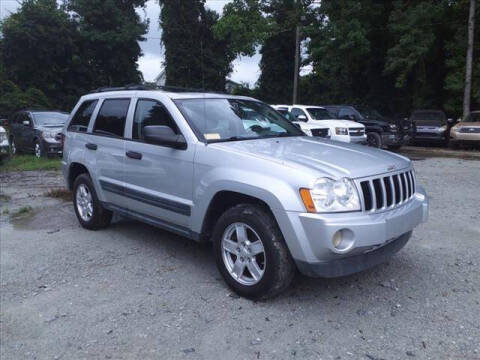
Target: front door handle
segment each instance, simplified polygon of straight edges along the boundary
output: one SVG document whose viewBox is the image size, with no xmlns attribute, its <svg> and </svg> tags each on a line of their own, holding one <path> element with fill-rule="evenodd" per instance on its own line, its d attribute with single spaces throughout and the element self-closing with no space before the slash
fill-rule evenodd
<svg viewBox="0 0 480 360">
<path fill-rule="evenodd" d="M 126 154 L 126 156 L 132 158 L 132 159 L 141 160 L 142 158 L 142 154 L 137 152 L 131 151 L 127 151 Z"/>
<path fill-rule="evenodd" d="M 85 147 L 91 150 L 97 150 L 98 146 L 95 144 L 91 143 L 87 143 L 86 142 Z"/>
</svg>

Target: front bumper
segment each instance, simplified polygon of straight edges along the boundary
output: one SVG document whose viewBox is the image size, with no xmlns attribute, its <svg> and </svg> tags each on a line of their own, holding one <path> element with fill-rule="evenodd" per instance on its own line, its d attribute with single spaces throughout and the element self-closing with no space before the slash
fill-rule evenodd
<svg viewBox="0 0 480 360">
<path fill-rule="evenodd" d="M 362 144 L 366 144 L 367 142 L 367 137 L 366 135 L 362 135 L 360 136 L 350 136 L 350 141 L 351 143 Z"/>
<path fill-rule="evenodd" d="M 9 156 L 9 147 L 8 142 L 7 144 L 3 145 L 5 144 L 0 145 L 0 158 L 4 158 Z"/>
<path fill-rule="evenodd" d="M 391 133 L 389 134 L 383 134 L 382 137 L 382 141 L 383 145 L 387 146 L 404 145 L 407 140 L 401 134 Z"/>
<path fill-rule="evenodd" d="M 347 275 L 363 270 L 383 262 L 394 254 L 404 246 L 410 237 L 412 230 L 421 223 L 426 221 L 428 217 L 428 199 L 422 187 L 417 187 L 417 192 L 411 200 L 396 208 L 382 212 L 371 213 L 359 212 L 353 213 L 319 214 L 289 212 L 288 216 L 294 230 L 299 246 L 295 249 L 294 258 L 300 271 L 305 275 L 319 277 L 335 277 Z M 332 240 L 336 233 L 347 230 L 353 237 L 353 245 L 346 251 L 337 250 L 333 245 Z"/>
<path fill-rule="evenodd" d="M 446 133 L 444 132 L 417 132 L 415 135 L 414 140 L 431 141 L 444 141 L 446 138 Z"/>
<path fill-rule="evenodd" d="M 49 142 L 44 140 L 43 139 L 42 144 L 44 151 L 44 153 L 48 156 L 62 156 L 63 152 L 63 148 L 60 142 Z"/>
</svg>

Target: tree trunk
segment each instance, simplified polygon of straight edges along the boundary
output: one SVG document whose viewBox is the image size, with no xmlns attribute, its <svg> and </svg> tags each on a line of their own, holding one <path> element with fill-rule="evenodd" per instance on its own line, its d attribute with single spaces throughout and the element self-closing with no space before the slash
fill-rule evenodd
<svg viewBox="0 0 480 360">
<path fill-rule="evenodd" d="M 466 62 L 466 69 L 465 86 L 463 106 L 463 117 L 467 116 L 470 111 L 471 90 L 472 80 L 472 73 L 473 53 L 474 35 L 475 13 L 475 4 L 476 0 L 470 0 L 469 20 L 468 25 L 468 42 Z"/>
</svg>

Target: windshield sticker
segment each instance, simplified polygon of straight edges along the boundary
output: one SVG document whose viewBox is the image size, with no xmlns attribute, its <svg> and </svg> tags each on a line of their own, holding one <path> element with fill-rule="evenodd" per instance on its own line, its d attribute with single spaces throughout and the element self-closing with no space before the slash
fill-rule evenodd
<svg viewBox="0 0 480 360">
<path fill-rule="evenodd" d="M 216 140 L 221 139 L 221 137 L 219 133 L 205 133 L 204 136 L 206 140 Z"/>
</svg>

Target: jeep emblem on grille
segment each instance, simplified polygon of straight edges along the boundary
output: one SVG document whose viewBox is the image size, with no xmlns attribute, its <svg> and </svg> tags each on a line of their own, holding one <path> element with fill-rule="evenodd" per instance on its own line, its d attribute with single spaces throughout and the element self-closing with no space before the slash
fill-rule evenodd
<svg viewBox="0 0 480 360">
<path fill-rule="evenodd" d="M 395 169 L 397 167 L 394 165 L 389 165 L 387 168 L 388 171 L 391 171 Z"/>
</svg>

